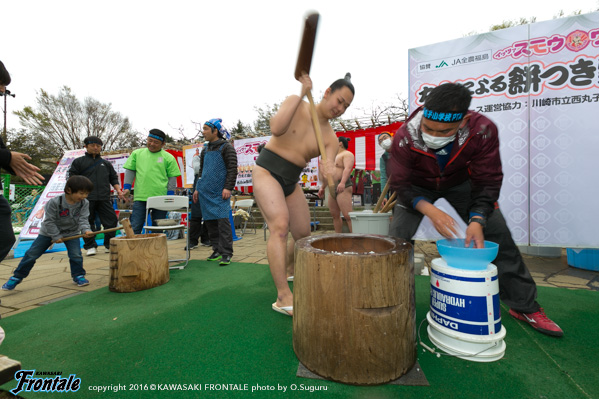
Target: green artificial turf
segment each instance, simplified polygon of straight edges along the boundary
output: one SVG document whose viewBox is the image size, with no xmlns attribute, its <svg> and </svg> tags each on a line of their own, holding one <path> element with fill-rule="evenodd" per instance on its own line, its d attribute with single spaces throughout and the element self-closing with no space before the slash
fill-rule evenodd
<svg viewBox="0 0 599 399">
<path fill-rule="evenodd" d="M 276 294 L 267 265 L 233 263 L 221 268 L 213 262 L 191 261 L 185 270 L 172 271 L 170 283 L 136 293 L 112 293 L 106 287 L 63 300 L 4 319 L 0 323 L 7 334 L 0 353 L 21 362 L 24 369 L 61 372 L 64 377 L 74 374 L 81 379 L 81 387 L 76 393 L 19 392 L 23 398 L 103 398 L 288 397 L 365 398 L 583 398 L 598 397 L 596 325 L 599 321 L 599 292 L 539 287 L 539 300 L 549 314 L 565 331 L 564 338 L 552 338 L 536 332 L 523 323 L 512 319 L 502 306 L 503 324 L 507 330 L 505 357 L 497 362 L 477 363 L 447 356 L 439 358 L 419 347 L 418 360 L 431 386 L 410 386 L 388 385 L 369 387 L 358 387 L 333 382 L 295 377 L 299 361 L 292 350 L 292 319 L 271 310 Z M 429 277 L 416 276 L 417 324 L 425 317 L 429 304 Z M 175 388 L 199 384 L 200 391 L 160 390 L 166 383 Z M 90 390 L 97 386 L 109 387 L 107 393 Z M 15 388 L 15 381 L 1 386 L 6 390 Z M 421 332 L 427 343 L 425 322 Z M 229 390 L 216 389 L 228 386 Z"/>
</svg>

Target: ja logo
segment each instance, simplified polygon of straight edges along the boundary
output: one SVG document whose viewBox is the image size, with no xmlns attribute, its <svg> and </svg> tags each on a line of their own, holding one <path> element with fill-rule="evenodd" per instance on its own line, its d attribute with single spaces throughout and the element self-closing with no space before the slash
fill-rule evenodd
<svg viewBox="0 0 599 399">
<path fill-rule="evenodd" d="M 437 68 L 441 68 L 449 65 L 443 60 L 440 64 L 435 67 Z"/>
</svg>

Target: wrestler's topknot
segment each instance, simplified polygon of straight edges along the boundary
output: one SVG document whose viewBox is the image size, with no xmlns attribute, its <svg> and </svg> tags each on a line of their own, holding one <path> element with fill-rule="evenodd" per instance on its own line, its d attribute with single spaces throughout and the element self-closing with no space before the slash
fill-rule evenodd
<svg viewBox="0 0 599 399">
<path fill-rule="evenodd" d="M 352 95 L 355 95 L 355 90 L 353 85 L 351 82 L 351 75 L 348 71 L 345 76 L 344 78 L 336 80 L 336 81 L 330 86 L 331 92 L 335 92 L 337 90 L 342 88 L 343 87 L 347 87 L 351 91 Z"/>
</svg>

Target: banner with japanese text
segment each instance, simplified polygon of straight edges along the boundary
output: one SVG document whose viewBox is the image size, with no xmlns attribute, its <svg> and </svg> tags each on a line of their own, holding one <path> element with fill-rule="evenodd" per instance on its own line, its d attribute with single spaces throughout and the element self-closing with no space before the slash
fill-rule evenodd
<svg viewBox="0 0 599 399">
<path fill-rule="evenodd" d="M 599 146 L 599 135 L 595 116 L 599 107 L 599 13 L 593 13 L 515 27 L 417 48 L 409 50 L 410 106 L 412 110 L 421 105 L 428 92 L 434 87 L 445 82 L 464 83 L 474 95 L 471 109 L 487 116 L 498 126 L 504 177 L 499 203 L 515 240 L 519 244 L 586 248 L 599 247 L 599 215 L 594 206 L 599 190 L 595 173 L 596 163 L 594 153 Z"/>
<path fill-rule="evenodd" d="M 269 141 L 271 136 L 234 140 L 234 146 L 237 152 L 238 166 L 238 172 L 236 186 L 239 188 L 247 188 L 252 186 L 252 173 L 258 153 L 257 149 L 260 144 L 265 144 Z M 308 189 L 318 189 L 320 186 L 318 178 L 318 158 L 313 158 L 305 167 L 301 173 L 299 183 L 301 187 Z"/>
</svg>

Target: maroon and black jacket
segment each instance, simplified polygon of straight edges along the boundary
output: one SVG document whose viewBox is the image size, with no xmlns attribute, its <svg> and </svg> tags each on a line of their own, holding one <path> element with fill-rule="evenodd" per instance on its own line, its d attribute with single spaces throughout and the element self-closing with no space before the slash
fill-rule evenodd
<svg viewBox="0 0 599 399">
<path fill-rule="evenodd" d="M 395 133 L 391 155 L 387 166 L 391 188 L 397 192 L 398 203 L 413 210 L 414 200 L 423 197 L 422 192 L 416 193 L 412 187 L 416 186 L 435 191 L 442 191 L 470 180 L 472 188 L 469 209 L 470 214 L 476 213 L 486 217 L 492 212 L 498 199 L 503 177 L 499 148 L 498 132 L 495 124 L 485 116 L 476 112 L 469 111 L 470 118 L 466 126 L 458 131 L 448 162 L 442 172 L 439 166 L 434 151 L 426 147 L 422 138 L 420 127 L 422 115 L 422 106 L 409 116 L 409 120 Z M 424 197 L 432 203 L 433 199 Z"/>
<path fill-rule="evenodd" d="M 1 137 L 0 138 L 0 168 L 4 169 L 13 175 L 17 175 L 16 174 L 10 166 L 10 163 L 12 159 L 11 151 L 7 149 Z M 0 189 L 2 189 L 2 182 L 0 179 Z"/>
</svg>

